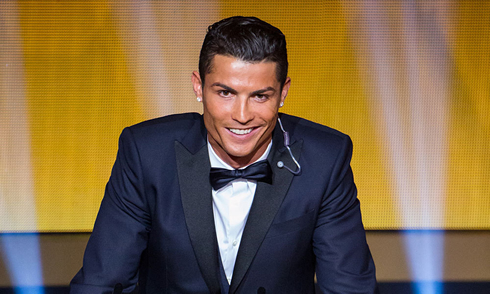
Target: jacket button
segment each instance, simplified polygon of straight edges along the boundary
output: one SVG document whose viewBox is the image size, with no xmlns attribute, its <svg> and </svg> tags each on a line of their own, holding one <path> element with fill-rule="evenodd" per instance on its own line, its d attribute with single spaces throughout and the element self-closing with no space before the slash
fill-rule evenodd
<svg viewBox="0 0 490 294">
<path fill-rule="evenodd" d="M 266 291 L 264 287 L 259 287 L 257 290 L 257 294 L 266 294 Z"/>
</svg>

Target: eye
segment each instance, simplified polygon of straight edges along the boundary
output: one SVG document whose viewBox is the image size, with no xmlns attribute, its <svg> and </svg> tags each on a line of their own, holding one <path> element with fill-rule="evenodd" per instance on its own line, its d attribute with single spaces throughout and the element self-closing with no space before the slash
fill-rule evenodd
<svg viewBox="0 0 490 294">
<path fill-rule="evenodd" d="M 230 91 L 226 90 L 219 90 L 218 93 L 220 96 L 225 97 L 229 97 L 233 94 Z"/>
<path fill-rule="evenodd" d="M 269 96 L 265 94 L 256 94 L 255 97 L 256 100 L 261 101 L 265 101 L 269 99 Z"/>
</svg>

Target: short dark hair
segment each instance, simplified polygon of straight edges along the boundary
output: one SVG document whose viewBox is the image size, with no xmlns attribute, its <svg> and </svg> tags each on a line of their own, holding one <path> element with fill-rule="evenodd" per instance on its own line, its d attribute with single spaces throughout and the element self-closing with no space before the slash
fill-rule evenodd
<svg viewBox="0 0 490 294">
<path fill-rule="evenodd" d="M 205 74 L 210 73 L 212 69 L 212 61 L 215 55 L 231 56 L 246 62 L 255 62 L 268 61 L 276 63 L 276 77 L 282 86 L 287 79 L 288 67 L 287 53 L 285 36 L 279 29 L 266 22 L 254 17 L 250 17 L 234 16 L 217 22 L 209 26 L 201 50 L 199 60 L 199 72 L 203 85 L 205 78 Z"/>
</svg>

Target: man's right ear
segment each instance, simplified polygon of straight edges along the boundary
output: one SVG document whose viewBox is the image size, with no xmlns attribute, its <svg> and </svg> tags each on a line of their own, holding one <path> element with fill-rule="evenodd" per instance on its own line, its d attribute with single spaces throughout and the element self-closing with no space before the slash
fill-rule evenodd
<svg viewBox="0 0 490 294">
<path fill-rule="evenodd" d="M 201 78 L 198 72 L 197 71 L 193 71 L 191 80 L 192 78 L 193 89 L 197 99 L 199 102 L 202 101 L 202 83 Z"/>
</svg>

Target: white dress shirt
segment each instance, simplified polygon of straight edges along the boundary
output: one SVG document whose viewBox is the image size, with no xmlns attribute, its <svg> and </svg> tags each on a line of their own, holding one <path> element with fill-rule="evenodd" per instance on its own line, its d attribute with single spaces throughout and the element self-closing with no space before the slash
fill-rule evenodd
<svg viewBox="0 0 490 294">
<path fill-rule="evenodd" d="M 212 188 L 214 221 L 222 264 L 229 284 L 231 283 L 232 276 L 235 263 L 243 232 L 253 200 L 257 184 L 255 180 L 237 179 L 216 191 Z M 211 167 L 233 170 L 231 166 L 226 163 L 217 155 L 208 141 L 208 150 Z M 271 150 L 272 140 L 263 155 L 255 162 L 266 159 Z"/>
</svg>

